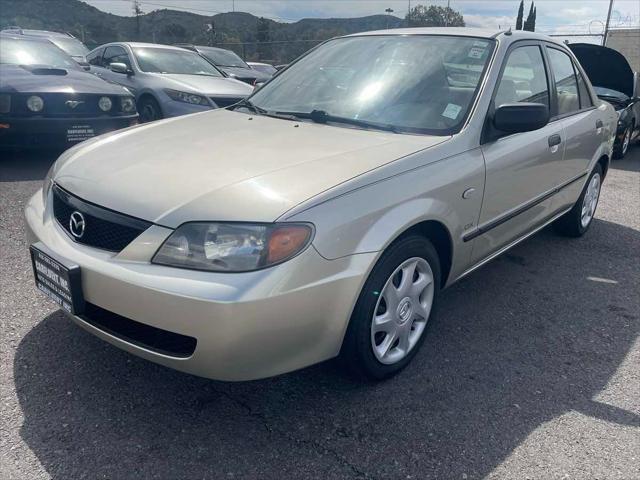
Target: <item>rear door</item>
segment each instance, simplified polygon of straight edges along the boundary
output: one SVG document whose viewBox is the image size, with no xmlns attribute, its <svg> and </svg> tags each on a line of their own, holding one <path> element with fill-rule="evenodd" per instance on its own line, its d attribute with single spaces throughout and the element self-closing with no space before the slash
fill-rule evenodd
<svg viewBox="0 0 640 480">
<path fill-rule="evenodd" d="M 549 193 L 553 191 L 559 181 L 557 172 L 562 163 L 565 137 L 562 122 L 551 122 L 544 127 L 535 131 L 513 134 L 486 142 L 482 146 L 486 167 L 486 187 L 477 229 L 465 237 L 465 242 L 475 238 L 472 253 L 474 261 L 478 261 L 494 253 L 545 221 L 552 213 L 552 202 Z M 551 80 L 548 73 L 542 44 L 538 42 L 518 42 L 511 47 L 504 62 L 501 75 L 494 92 L 493 103 L 486 121 L 491 121 L 493 110 L 503 104 L 522 102 L 542 103 L 550 107 L 551 98 L 550 91 Z"/>
<path fill-rule="evenodd" d="M 551 71 L 552 85 L 552 122 L 561 122 L 566 138 L 563 161 L 556 171 L 559 183 L 563 186 L 554 199 L 554 209 L 566 209 L 573 205 L 579 196 L 590 165 L 597 154 L 606 134 L 600 112 L 595 108 L 593 100 L 584 80 L 583 74 L 569 54 L 559 46 L 546 45 L 545 49 Z"/>
</svg>

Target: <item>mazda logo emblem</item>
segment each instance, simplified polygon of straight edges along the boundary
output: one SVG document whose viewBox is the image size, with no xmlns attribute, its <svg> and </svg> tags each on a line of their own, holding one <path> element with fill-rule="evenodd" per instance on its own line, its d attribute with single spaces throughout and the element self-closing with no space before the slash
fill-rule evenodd
<svg viewBox="0 0 640 480">
<path fill-rule="evenodd" d="M 79 105 L 84 103 L 84 101 L 69 100 L 65 102 L 66 105 L 72 109 L 74 109 Z"/>
<path fill-rule="evenodd" d="M 83 215 L 79 211 L 75 211 L 70 215 L 69 228 L 70 232 L 75 238 L 79 239 L 83 236 L 85 229 L 86 224 L 85 223 L 85 219 Z"/>
</svg>

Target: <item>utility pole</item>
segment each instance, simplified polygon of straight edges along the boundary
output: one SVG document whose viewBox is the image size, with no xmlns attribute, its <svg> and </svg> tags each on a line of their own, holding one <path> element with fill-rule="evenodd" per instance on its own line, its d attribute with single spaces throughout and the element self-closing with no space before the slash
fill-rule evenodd
<svg viewBox="0 0 640 480">
<path fill-rule="evenodd" d="M 611 14 L 614 1 L 615 0 L 610 0 L 609 5 L 606 23 L 603 38 L 603 46 L 606 46 L 606 42 L 609 31 Z"/>
<path fill-rule="evenodd" d="M 445 27 L 448 27 L 448 23 L 450 7 L 450 0 L 447 0 L 447 9 L 444 16 L 445 23 Z"/>
<path fill-rule="evenodd" d="M 389 8 L 385 9 L 385 11 L 388 14 L 387 19 L 386 25 L 386 29 L 389 29 L 389 18 L 394 11 L 393 9 Z"/>
</svg>

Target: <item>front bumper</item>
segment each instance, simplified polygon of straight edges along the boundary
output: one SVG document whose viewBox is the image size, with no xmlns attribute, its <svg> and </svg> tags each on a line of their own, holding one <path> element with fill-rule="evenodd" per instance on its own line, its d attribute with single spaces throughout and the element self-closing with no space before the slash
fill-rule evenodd
<svg viewBox="0 0 640 480">
<path fill-rule="evenodd" d="M 40 241 L 54 253 L 81 266 L 82 288 L 86 301 L 110 312 L 160 329 L 195 338 L 198 342 L 189 358 L 180 358 L 157 352 L 96 327 L 78 317 L 72 317 L 76 323 L 92 333 L 121 348 L 139 356 L 175 369 L 214 379 L 234 381 L 262 378 L 298 369 L 336 356 L 339 352 L 351 311 L 376 254 L 361 254 L 330 261 L 320 256 L 312 246 L 293 259 L 280 265 L 256 272 L 227 274 L 192 271 L 150 264 L 150 259 L 172 230 L 154 225 L 118 254 L 76 244 L 52 218 L 50 202 L 44 207 L 41 190 L 30 199 L 25 211 L 29 243 Z"/>
<path fill-rule="evenodd" d="M 113 117 L 106 116 L 87 118 L 7 117 L 0 117 L 0 146 L 17 148 L 52 147 L 67 147 L 99 135 L 138 124 L 138 114 Z"/>
</svg>

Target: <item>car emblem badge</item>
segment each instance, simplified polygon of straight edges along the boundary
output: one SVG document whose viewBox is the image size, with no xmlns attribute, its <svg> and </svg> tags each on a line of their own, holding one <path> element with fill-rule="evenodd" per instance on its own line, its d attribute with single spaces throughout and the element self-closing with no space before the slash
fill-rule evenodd
<svg viewBox="0 0 640 480">
<path fill-rule="evenodd" d="M 83 215 L 79 211 L 74 211 L 70 217 L 69 228 L 70 232 L 75 238 L 79 239 L 83 236 L 85 229 L 85 219 Z"/>
<path fill-rule="evenodd" d="M 84 101 L 68 100 L 65 102 L 65 106 L 66 105 L 72 109 L 74 109 L 79 105 L 84 103 Z"/>
</svg>

